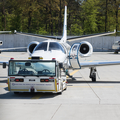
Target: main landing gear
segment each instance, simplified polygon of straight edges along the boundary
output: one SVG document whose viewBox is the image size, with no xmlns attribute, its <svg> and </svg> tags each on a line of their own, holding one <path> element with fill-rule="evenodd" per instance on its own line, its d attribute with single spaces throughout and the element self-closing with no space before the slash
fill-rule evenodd
<svg viewBox="0 0 120 120">
<path fill-rule="evenodd" d="M 96 82 L 96 68 L 95 67 L 91 67 L 90 70 L 90 76 L 89 76 L 92 80 L 92 82 Z"/>
</svg>

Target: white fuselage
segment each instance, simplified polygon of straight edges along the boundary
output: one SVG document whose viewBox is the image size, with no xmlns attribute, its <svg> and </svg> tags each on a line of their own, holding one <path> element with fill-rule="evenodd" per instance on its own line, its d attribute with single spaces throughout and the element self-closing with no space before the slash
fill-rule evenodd
<svg viewBox="0 0 120 120">
<path fill-rule="evenodd" d="M 60 62 L 64 63 L 67 58 L 68 54 L 69 54 L 68 52 L 70 49 L 70 45 L 66 43 L 62 43 L 54 40 L 48 40 L 46 41 L 45 41 L 36 46 L 32 54 L 30 55 L 33 57 L 34 57 L 38 56 L 43 58 L 43 60 L 52 60 L 53 58 Z"/>
</svg>

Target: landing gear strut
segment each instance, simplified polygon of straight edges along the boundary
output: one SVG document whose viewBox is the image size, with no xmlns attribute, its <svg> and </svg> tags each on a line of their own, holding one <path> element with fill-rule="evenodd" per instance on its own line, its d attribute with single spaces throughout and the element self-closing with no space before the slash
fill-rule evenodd
<svg viewBox="0 0 120 120">
<path fill-rule="evenodd" d="M 89 76 L 92 80 L 92 82 L 96 82 L 96 68 L 95 67 L 91 67 L 90 70 L 90 76 Z"/>
</svg>

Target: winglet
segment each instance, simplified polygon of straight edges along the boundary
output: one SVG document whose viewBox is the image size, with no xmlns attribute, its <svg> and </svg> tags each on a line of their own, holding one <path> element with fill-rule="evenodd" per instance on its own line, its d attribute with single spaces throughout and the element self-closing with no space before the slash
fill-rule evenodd
<svg viewBox="0 0 120 120">
<path fill-rule="evenodd" d="M 64 20 L 63 31 L 63 35 L 61 39 L 61 42 L 66 42 L 67 38 L 67 6 L 65 5 Z"/>
</svg>

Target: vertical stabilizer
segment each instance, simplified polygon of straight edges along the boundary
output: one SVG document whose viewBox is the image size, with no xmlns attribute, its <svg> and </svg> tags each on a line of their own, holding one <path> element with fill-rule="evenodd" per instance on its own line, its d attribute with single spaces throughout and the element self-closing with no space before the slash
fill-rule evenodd
<svg viewBox="0 0 120 120">
<path fill-rule="evenodd" d="M 67 38 L 67 6 L 65 6 L 64 19 L 63 31 L 63 35 L 61 39 L 61 42 L 66 42 Z"/>
</svg>

